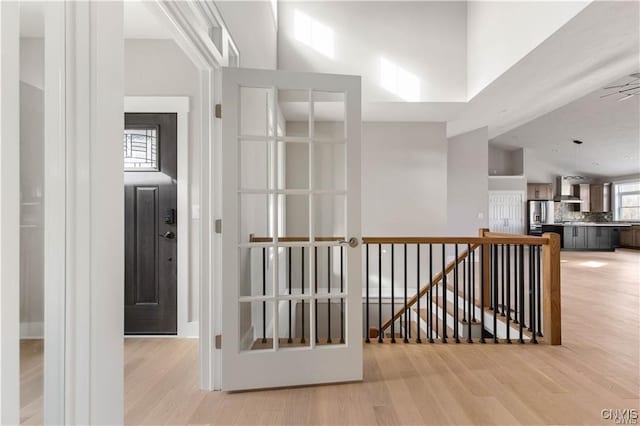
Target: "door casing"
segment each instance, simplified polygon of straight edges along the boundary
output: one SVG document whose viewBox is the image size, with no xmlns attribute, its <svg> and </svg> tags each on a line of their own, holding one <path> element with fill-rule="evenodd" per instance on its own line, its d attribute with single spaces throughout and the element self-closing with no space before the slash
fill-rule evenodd
<svg viewBox="0 0 640 426">
<path fill-rule="evenodd" d="M 200 281 L 195 282 L 190 279 L 190 262 L 189 249 L 191 241 L 192 220 L 197 220 L 192 213 L 189 190 L 190 186 L 189 173 L 190 168 L 189 149 L 189 97 L 185 96 L 125 96 L 124 105 L 125 112 L 152 113 L 168 112 L 177 114 L 177 218 L 178 216 L 177 232 L 180 237 L 177 241 L 177 254 L 178 262 L 177 267 L 178 315 L 178 338 L 199 337 L 199 326 L 198 321 L 190 321 L 189 308 L 189 286 L 200 286 Z"/>
</svg>

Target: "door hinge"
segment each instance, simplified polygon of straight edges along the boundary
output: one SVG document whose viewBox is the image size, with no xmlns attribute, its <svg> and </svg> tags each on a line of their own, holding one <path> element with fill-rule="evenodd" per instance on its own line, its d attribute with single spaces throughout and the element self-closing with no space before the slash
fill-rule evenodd
<svg viewBox="0 0 640 426">
<path fill-rule="evenodd" d="M 217 234 L 221 234 L 222 232 L 222 220 L 220 219 L 216 219 L 215 222 L 215 233 Z"/>
<path fill-rule="evenodd" d="M 222 336 L 220 335 L 216 335 L 215 338 L 215 349 L 221 349 L 222 343 Z"/>
<path fill-rule="evenodd" d="M 222 111 L 221 104 L 215 104 L 215 109 L 214 107 L 215 114 L 214 114 L 216 118 L 221 118 L 222 116 Z"/>
</svg>

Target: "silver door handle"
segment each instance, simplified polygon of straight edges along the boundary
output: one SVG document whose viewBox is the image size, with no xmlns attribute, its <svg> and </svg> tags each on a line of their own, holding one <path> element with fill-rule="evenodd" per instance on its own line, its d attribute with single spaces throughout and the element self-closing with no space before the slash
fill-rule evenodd
<svg viewBox="0 0 640 426">
<path fill-rule="evenodd" d="M 352 248 L 358 247 L 359 241 L 357 238 L 353 237 L 348 240 L 342 240 L 337 242 L 341 245 L 348 245 Z"/>
<path fill-rule="evenodd" d="M 173 232 L 169 231 L 167 231 L 167 232 L 163 234 L 159 234 L 159 236 L 164 238 L 167 239 L 175 239 L 175 234 Z"/>
</svg>

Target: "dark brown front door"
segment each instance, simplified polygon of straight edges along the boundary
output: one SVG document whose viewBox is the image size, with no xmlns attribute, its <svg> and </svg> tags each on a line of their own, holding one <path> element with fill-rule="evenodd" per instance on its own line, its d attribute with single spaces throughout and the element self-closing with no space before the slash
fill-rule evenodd
<svg viewBox="0 0 640 426">
<path fill-rule="evenodd" d="M 124 155 L 125 217 L 125 334 L 177 334 L 177 237 L 177 159 L 177 119 L 176 114 L 125 113 Z"/>
</svg>

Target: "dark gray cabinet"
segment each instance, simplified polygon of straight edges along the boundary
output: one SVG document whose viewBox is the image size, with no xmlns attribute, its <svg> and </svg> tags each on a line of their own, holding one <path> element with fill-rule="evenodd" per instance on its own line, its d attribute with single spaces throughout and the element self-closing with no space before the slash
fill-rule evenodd
<svg viewBox="0 0 640 426">
<path fill-rule="evenodd" d="M 588 227 L 582 226 L 564 226 L 564 248 L 568 249 L 579 250 L 583 250 L 587 248 L 587 243 L 586 228 Z"/>
<path fill-rule="evenodd" d="M 564 243 L 563 248 L 570 250 L 613 250 L 617 245 L 619 229 L 617 227 L 603 226 L 564 226 L 563 239 Z"/>
<path fill-rule="evenodd" d="M 596 226 L 594 227 L 589 227 L 587 230 L 587 248 L 595 250 L 608 250 L 612 248 L 611 229 L 612 228 Z"/>
</svg>

